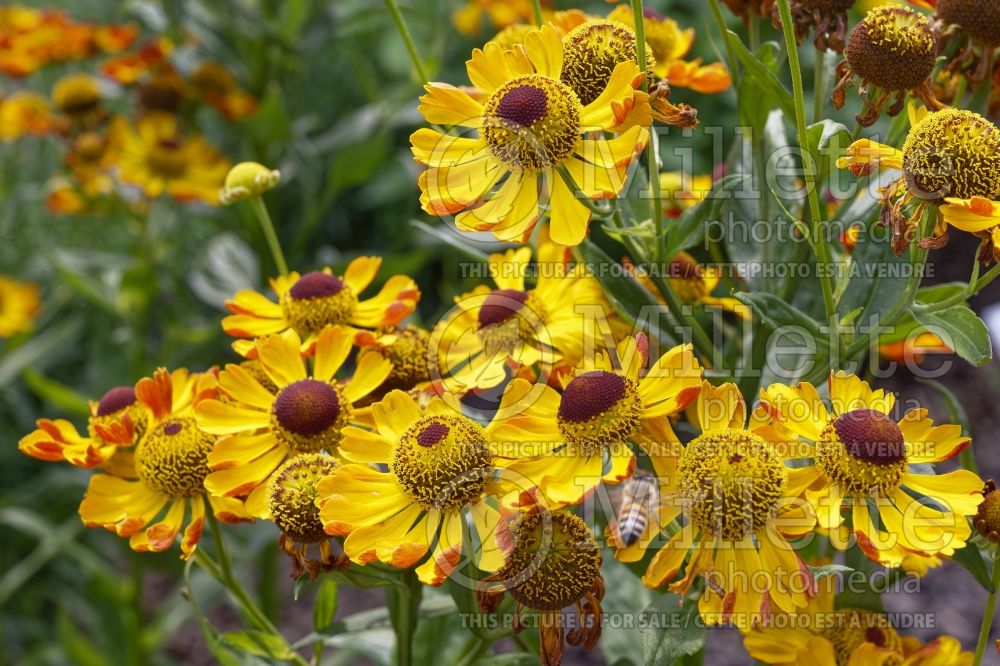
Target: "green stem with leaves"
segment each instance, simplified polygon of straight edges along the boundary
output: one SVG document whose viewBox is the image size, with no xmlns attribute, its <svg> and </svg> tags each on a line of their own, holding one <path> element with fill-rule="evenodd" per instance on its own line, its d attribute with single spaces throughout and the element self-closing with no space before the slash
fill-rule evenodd
<svg viewBox="0 0 1000 666">
<path fill-rule="evenodd" d="M 259 630 L 270 634 L 279 639 L 293 656 L 290 661 L 298 666 L 308 666 L 308 662 L 292 650 L 287 641 L 277 628 L 260 609 L 245 589 L 234 576 L 229 555 L 221 529 L 210 507 L 207 507 L 206 518 L 211 533 L 218 561 L 214 560 L 201 548 L 195 550 L 195 561 L 230 593 L 240 606 L 247 619 Z"/>
<path fill-rule="evenodd" d="M 988 644 L 997 602 L 998 587 L 1000 587 L 1000 563 L 994 557 L 992 577 L 993 591 L 989 594 L 985 608 L 976 650 L 973 662 L 973 666 L 978 666 L 982 663 Z"/>
<path fill-rule="evenodd" d="M 826 316 L 832 330 L 837 328 L 837 316 L 831 275 L 832 255 L 823 233 L 822 224 L 823 220 L 819 198 L 815 156 L 811 152 L 808 144 L 804 90 L 798 50 L 793 28 L 793 23 L 789 0 L 778 0 L 785 41 L 793 87 L 797 139 L 802 155 L 803 171 L 807 194 L 810 228 L 817 258 L 821 288 Z"/>
<path fill-rule="evenodd" d="M 398 32 L 403 40 L 415 69 L 420 79 L 421 84 L 428 82 L 429 78 L 423 62 L 416 49 L 414 41 L 407 25 L 402 15 L 396 0 L 385 0 L 385 5 L 391 15 Z"/>
<path fill-rule="evenodd" d="M 279 274 L 284 275 L 288 274 L 288 267 L 276 233 L 276 231 L 267 209 L 260 195 L 253 195 L 248 200 L 252 209 L 260 224 L 264 234 L 279 273 Z"/>
</svg>

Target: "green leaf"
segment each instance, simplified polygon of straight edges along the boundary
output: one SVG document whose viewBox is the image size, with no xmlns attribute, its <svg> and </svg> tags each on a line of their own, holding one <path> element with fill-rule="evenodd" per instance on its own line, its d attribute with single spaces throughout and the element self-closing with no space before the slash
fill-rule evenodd
<svg viewBox="0 0 1000 666">
<path fill-rule="evenodd" d="M 953 297 L 965 291 L 968 285 L 962 282 L 949 282 L 919 288 L 915 300 L 920 303 L 929 304 L 937 303 Z"/>
<path fill-rule="evenodd" d="M 23 369 L 30 367 L 38 368 L 40 363 L 57 354 L 73 341 L 79 340 L 82 323 L 79 319 L 73 318 L 61 322 L 55 326 L 48 328 L 22 345 L 0 358 L 0 386 L 5 386 L 13 382 Z"/>
<path fill-rule="evenodd" d="M 834 168 L 837 158 L 841 156 L 846 148 L 852 141 L 852 136 L 847 127 L 840 123 L 828 119 L 824 119 L 807 127 L 807 140 L 809 152 L 818 160 L 818 181 L 822 182 L 826 175 Z"/>
<path fill-rule="evenodd" d="M 717 218 L 725 201 L 731 198 L 732 194 L 749 176 L 742 174 L 730 174 L 715 182 L 711 190 L 701 202 L 687 209 L 676 219 L 667 224 L 665 257 L 671 258 L 680 251 L 688 249 L 704 238 L 704 227 L 706 222 Z"/>
<path fill-rule="evenodd" d="M 744 80 L 754 83 L 760 97 L 778 105 L 788 118 L 792 118 L 796 115 L 792 94 L 783 84 L 774 72 L 756 56 L 750 52 L 736 33 L 732 31 L 727 31 L 726 36 L 745 72 Z"/>
<path fill-rule="evenodd" d="M 654 593 L 643 585 L 640 578 L 624 564 L 613 558 L 606 558 L 601 567 L 601 571 L 605 581 L 606 594 L 602 602 L 604 613 L 608 616 L 633 617 L 638 609 L 646 607 L 653 602 Z M 603 630 L 599 648 L 607 664 L 630 665 L 638 666 L 644 662 L 645 655 L 638 627 L 621 623 L 608 623 Z"/>
<path fill-rule="evenodd" d="M 659 325 L 658 317 L 649 315 L 665 311 L 665 307 L 660 303 L 633 277 L 623 274 L 624 269 L 592 241 L 588 239 L 578 247 L 579 255 L 601 285 L 616 311 L 628 325 L 634 325 L 641 314 L 648 317 L 641 322 L 651 335 L 655 335 L 664 344 L 671 345 L 676 341 L 671 334 Z"/>
<path fill-rule="evenodd" d="M 317 631 L 321 631 L 332 625 L 336 613 L 338 602 L 338 586 L 337 581 L 331 578 L 325 577 L 321 581 L 314 601 L 313 616 L 313 623 L 314 627 Z"/>
<path fill-rule="evenodd" d="M 916 309 L 910 310 L 916 321 L 938 335 L 962 358 L 977 367 L 984 365 L 992 358 L 992 345 L 987 326 L 971 309 L 963 305 L 957 305 L 936 311 L 923 311 Z"/>
<path fill-rule="evenodd" d="M 809 568 L 814 579 L 818 581 L 826 577 L 840 573 L 848 573 L 854 571 L 851 567 L 839 564 L 829 564 L 815 567 L 811 566 Z"/>
<path fill-rule="evenodd" d="M 744 292 L 737 292 L 735 297 L 754 311 L 755 316 L 772 328 L 776 329 L 786 326 L 797 326 L 803 328 L 817 340 L 822 339 L 819 323 L 804 313 L 792 306 L 775 294 L 756 292 L 752 293 Z"/>
<path fill-rule="evenodd" d="M 952 557 L 953 560 L 968 571 L 979 584 L 986 590 L 992 593 L 994 588 L 986 562 L 978 546 L 970 540 L 965 547 L 956 551 Z M 999 566 L 995 561 L 993 566 Z"/>
<path fill-rule="evenodd" d="M 873 221 L 859 239 L 851 257 L 849 280 L 838 303 L 838 311 L 843 316 L 859 307 L 863 310 L 855 320 L 863 331 L 880 322 L 883 315 L 892 310 L 903 296 L 908 282 L 907 268 L 910 264 L 909 250 L 897 257 L 893 252 L 885 231 Z M 846 215 L 841 218 L 845 223 L 853 218 Z"/>
<path fill-rule="evenodd" d="M 287 661 L 293 658 L 294 654 L 282 638 L 271 634 L 255 630 L 240 631 L 223 633 L 219 638 L 222 643 L 249 654 Z"/>
<path fill-rule="evenodd" d="M 682 601 L 677 595 L 667 593 L 660 596 L 643 612 L 640 621 L 643 648 L 646 666 L 657 666 L 673 664 L 683 657 L 697 653 L 705 645 L 706 629 L 700 619 L 697 603 L 692 597 Z"/>
</svg>

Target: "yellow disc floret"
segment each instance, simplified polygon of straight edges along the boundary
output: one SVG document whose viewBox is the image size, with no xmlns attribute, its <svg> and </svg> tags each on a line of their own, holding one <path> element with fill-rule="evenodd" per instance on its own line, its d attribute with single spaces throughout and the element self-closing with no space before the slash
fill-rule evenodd
<svg viewBox="0 0 1000 666">
<path fill-rule="evenodd" d="M 594 20 L 583 24 L 569 32 L 563 39 L 564 54 L 561 78 L 577 95 L 584 106 L 595 100 L 606 88 L 615 67 L 621 62 L 634 62 L 638 64 L 635 32 L 626 25 L 613 21 Z M 651 84 L 655 82 L 655 58 L 652 50 L 647 42 L 646 47 L 647 76 Z"/>
<path fill-rule="evenodd" d="M 666 62 L 673 58 L 683 37 L 683 33 L 676 21 L 666 17 L 654 9 L 645 6 L 643 13 L 644 38 L 657 62 Z M 628 4 L 620 4 L 608 14 L 607 20 L 623 24 L 634 30 L 635 26 L 633 11 Z"/>
<path fill-rule="evenodd" d="M 911 193 L 921 198 L 935 200 L 947 197 L 969 199 L 976 196 L 992 199 L 1000 198 L 1000 129 L 980 115 L 969 111 L 949 108 L 927 116 L 910 130 L 903 147 L 903 172 Z"/>
<path fill-rule="evenodd" d="M 717 538 L 732 541 L 739 541 L 760 531 L 775 513 L 787 485 L 787 470 L 773 447 L 760 436 L 745 430 L 725 429 L 708 431 L 690 442 L 685 448 L 678 466 L 678 476 L 680 483 L 680 495 L 688 517 L 696 527 Z"/>
<path fill-rule="evenodd" d="M 503 580 L 514 598 L 526 607 L 542 611 L 557 610 L 572 606 L 588 592 L 599 575 L 602 558 L 598 545 L 586 523 L 574 514 L 564 512 L 548 513 L 521 514 L 510 525 L 513 547 L 503 568 L 496 574 L 496 578 Z"/>
<path fill-rule="evenodd" d="M 512 353 L 519 344 L 537 339 L 544 322 L 546 311 L 544 305 L 534 292 L 512 289 L 497 289 L 488 294 L 482 303 L 477 315 L 477 334 L 489 355 L 502 351 Z"/>
<path fill-rule="evenodd" d="M 430 348 L 430 335 L 428 330 L 415 326 L 381 328 L 376 334 L 377 336 L 388 335 L 396 336 L 392 344 L 377 346 L 377 353 L 390 361 L 392 368 L 389 375 L 379 388 L 379 393 L 383 394 L 395 389 L 406 391 L 429 379 L 428 357 Z M 371 352 L 365 351 L 362 354 Z"/>
<path fill-rule="evenodd" d="M 534 74 L 517 77 L 500 86 L 487 100 L 484 107 L 481 134 L 492 155 L 510 168 L 534 172 L 554 166 L 569 156 L 580 137 L 580 119 L 582 107 L 577 95 L 563 82 Z"/>
<path fill-rule="evenodd" d="M 625 443 L 638 430 L 641 423 L 642 407 L 636 384 L 633 380 L 619 374 L 602 370 L 593 370 L 578 375 L 569 382 L 562 394 L 558 411 L 558 427 L 567 442 L 576 446 L 580 455 L 592 455 L 611 445 Z"/>
<path fill-rule="evenodd" d="M 987 481 L 983 490 L 983 502 L 978 506 L 974 522 L 976 529 L 982 536 L 995 543 L 1000 543 L 1000 494 L 993 480 Z"/>
<path fill-rule="evenodd" d="M 850 69 L 864 81 L 890 91 L 901 91 L 915 88 L 925 82 L 933 70 L 938 50 L 935 37 L 927 17 L 909 8 L 897 5 L 874 7 L 852 31 L 845 53 Z"/>
<path fill-rule="evenodd" d="M 821 635 L 829 641 L 835 652 L 838 666 L 847 666 L 852 662 L 851 656 L 858 647 L 867 642 L 887 651 L 888 655 L 879 663 L 883 666 L 899 666 L 902 662 L 903 647 L 902 640 L 885 615 L 864 609 L 846 608 L 837 611 L 829 621 L 829 626 L 824 628 Z"/>
<path fill-rule="evenodd" d="M 843 487 L 847 494 L 861 496 L 884 495 L 897 488 L 906 469 L 906 449 L 904 439 L 898 424 L 885 414 L 871 409 L 856 409 L 834 419 L 824 428 L 816 447 L 816 463 L 824 473 Z"/>
<path fill-rule="evenodd" d="M 299 333 L 305 335 L 319 331 L 328 324 L 345 324 L 358 305 L 358 298 L 344 281 L 336 276 L 317 271 L 303 274 L 280 299 L 285 316 Z"/>
<path fill-rule="evenodd" d="M 336 470 L 339 466 L 335 459 L 328 455 L 312 453 L 299 455 L 288 460 L 276 471 L 268 491 L 268 510 L 272 519 L 285 535 L 294 541 L 304 543 L 314 543 L 325 540 L 328 536 L 324 530 L 316 502 L 317 493 L 316 488 L 320 479 Z"/>
<path fill-rule="evenodd" d="M 493 464 L 484 429 L 477 423 L 464 416 L 437 415 L 421 418 L 409 427 L 401 437 L 388 467 L 410 499 L 426 509 L 453 510 L 480 499 L 486 487 L 487 481 L 493 470 Z"/>
<path fill-rule="evenodd" d="M 174 417 L 154 427 L 136 448 L 134 459 L 136 472 L 139 478 L 145 485 L 171 497 L 177 498 L 193 496 L 203 491 L 203 481 L 210 471 L 206 457 L 213 447 L 215 438 L 199 429 L 193 417 Z"/>
<path fill-rule="evenodd" d="M 315 453 L 323 450 L 334 451 L 341 440 L 341 429 L 349 423 L 353 408 L 339 385 L 308 378 L 291 383 L 282 389 L 275 399 L 271 411 L 271 425 L 278 437 L 292 450 L 299 453 Z"/>
</svg>

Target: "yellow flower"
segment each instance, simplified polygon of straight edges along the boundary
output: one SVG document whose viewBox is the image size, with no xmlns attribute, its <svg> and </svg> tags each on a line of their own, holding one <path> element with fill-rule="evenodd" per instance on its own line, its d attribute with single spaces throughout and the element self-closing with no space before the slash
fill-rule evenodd
<svg viewBox="0 0 1000 666">
<path fill-rule="evenodd" d="M 393 340 L 377 330 L 397 324 L 413 312 L 420 297 L 419 289 L 412 279 L 403 275 L 392 276 L 375 296 L 361 301 L 359 296 L 374 280 L 382 261 L 380 257 L 358 257 L 351 262 L 342 276 L 334 275 L 330 268 L 301 275 L 294 271 L 270 280 L 271 289 L 278 298 L 278 303 L 253 290 L 241 290 L 225 305 L 232 314 L 222 319 L 222 328 L 229 335 L 239 338 L 251 338 L 294 330 L 309 346 L 313 343 L 316 333 L 327 325 L 338 325 L 355 332 L 359 343 L 379 340 L 386 345 Z M 233 346 L 243 357 L 252 354 L 255 347 L 251 341 L 237 340 Z"/>
<path fill-rule="evenodd" d="M 461 34 L 470 37 L 476 36 L 481 32 L 483 19 L 487 18 L 494 28 L 505 28 L 513 24 L 533 20 L 534 14 L 532 5 L 529 0 L 468 0 L 465 4 L 453 13 L 452 20 L 455 27 Z"/>
<path fill-rule="evenodd" d="M 381 384 L 389 374 L 390 362 L 373 355 L 359 362 L 352 378 L 344 383 L 334 378 L 353 348 L 353 334 L 338 326 L 328 326 L 317 334 L 311 373 L 301 352 L 302 341 L 294 330 L 256 339 L 255 356 L 264 377 L 274 388 L 270 389 L 242 365 L 230 364 L 219 374 L 219 387 L 224 397 L 202 401 L 196 410 L 199 427 L 215 435 L 225 435 L 208 455 L 207 462 L 212 472 L 205 477 L 205 487 L 212 493 L 227 497 L 246 496 L 247 511 L 258 517 L 267 517 L 267 495 L 270 482 L 283 462 L 299 454 L 325 451 L 336 456 L 342 440 L 341 429 L 358 417 L 354 405 Z"/>
<path fill-rule="evenodd" d="M 984 197 L 974 197 L 967 199 L 948 197 L 945 204 L 939 208 L 943 221 L 957 229 L 973 234 L 982 239 L 979 257 L 981 262 L 1000 261 L 1000 201 L 992 201 Z"/>
<path fill-rule="evenodd" d="M 187 559 L 194 553 L 203 530 L 206 501 L 218 519 L 230 522 L 250 520 L 240 501 L 207 494 L 202 483 L 209 472 L 208 457 L 216 438 L 200 428 L 194 417 L 194 406 L 217 393 L 213 373 L 179 375 L 184 381 L 178 386 L 177 378 L 161 368 L 152 377 L 139 380 L 134 389 L 135 399 L 149 411 L 148 425 L 132 452 L 119 452 L 111 460 L 115 465 L 105 467 L 105 472 L 92 476 L 79 510 L 81 518 L 87 527 L 103 527 L 129 539 L 131 549 L 141 552 L 166 550 L 171 547 L 183 529 L 181 544 L 182 558 Z"/>
<path fill-rule="evenodd" d="M 994 210 L 992 201 L 1000 198 L 1000 130 L 992 122 L 973 112 L 951 108 L 932 113 L 910 106 L 911 128 L 901 150 L 866 139 L 860 139 L 848 147 L 846 154 L 838 159 L 837 166 L 860 176 L 880 168 L 901 169 L 903 175 L 882 189 L 882 218 L 892 229 L 892 247 L 900 255 L 909 244 L 913 228 L 927 206 L 939 207 L 940 216 L 947 215 L 957 228 L 975 229 L 985 233 Z M 947 242 L 945 218 L 939 218 L 933 237 L 920 240 L 923 247 L 938 248 Z M 913 201 L 919 202 L 909 214 L 904 210 Z"/>
<path fill-rule="evenodd" d="M 380 399 L 391 390 L 422 391 L 431 387 L 432 383 L 429 369 L 430 349 L 430 333 L 425 329 L 412 325 L 388 326 L 377 330 L 373 336 L 366 336 L 354 342 L 360 347 L 359 360 L 366 354 L 374 354 L 386 359 L 392 364 L 392 370 L 386 379 L 370 397 Z"/>
<path fill-rule="evenodd" d="M 52 90 L 52 99 L 55 106 L 61 111 L 71 116 L 81 116 L 95 109 L 101 101 L 100 87 L 96 78 L 86 73 L 77 73 L 63 77 L 56 82 Z"/>
<path fill-rule="evenodd" d="M 707 579 L 699 604 L 701 615 L 708 625 L 730 622 L 744 630 L 760 622 L 768 606 L 792 613 L 806 605 L 815 585 L 811 573 L 786 538 L 790 535 L 807 534 L 816 521 L 808 506 L 788 497 L 789 478 L 794 470 L 787 468 L 783 433 L 767 425 L 758 409 L 747 422 L 747 405 L 734 383 L 713 387 L 706 382 L 692 411 L 693 424 L 701 433 L 683 447 L 664 420 L 650 450 L 664 500 L 657 520 L 662 526 L 681 514 L 686 524 L 657 551 L 642 579 L 647 586 L 655 588 L 676 578 L 689 552 L 691 557 L 681 578 L 670 585 L 670 589 L 683 597 L 700 574 Z M 618 559 L 634 561 L 652 544 L 641 540 L 621 551 Z"/>
<path fill-rule="evenodd" d="M 635 90 L 643 79 L 635 63 L 619 63 L 606 86 L 597 98 L 587 105 L 559 78 L 563 68 L 563 47 L 556 30 L 547 27 L 527 35 L 524 46 L 506 51 L 494 43 L 474 51 L 466 66 L 471 83 L 485 96 L 485 103 L 461 89 L 438 83 L 428 84 L 419 108 L 427 122 L 480 130 L 477 137 L 459 137 L 423 127 L 410 137 L 416 162 L 429 167 L 420 175 L 421 205 L 427 213 L 438 216 L 453 215 L 461 231 L 491 231 L 498 239 L 524 241 L 530 236 L 548 198 L 551 240 L 564 245 L 578 245 L 586 235 L 591 213 L 574 192 L 577 188 L 589 199 L 617 196 L 625 185 L 627 168 L 648 141 L 649 108 L 647 95 Z M 620 132 L 617 138 L 588 138 L 596 130 Z"/>
<path fill-rule="evenodd" d="M 817 596 L 793 618 L 785 616 L 767 624 L 744 635 L 744 645 L 751 657 L 769 666 L 884 666 L 890 664 L 902 666 L 971 666 L 973 653 L 961 651 L 961 645 L 954 637 L 944 636 L 922 645 L 914 638 L 901 636 L 892 625 L 890 618 L 884 614 L 861 608 L 837 607 L 835 601 L 836 576 L 829 576 L 819 581 Z"/>
<path fill-rule="evenodd" d="M 671 86 L 689 88 L 700 93 L 719 93 L 731 87 L 731 79 L 724 65 L 719 62 L 702 66 L 700 58 L 689 62 L 684 60 L 694 43 L 695 31 L 690 28 L 682 30 L 676 21 L 650 8 L 645 8 L 643 21 L 645 42 L 649 45 L 656 62 L 653 72 L 660 78 L 666 78 Z M 608 19 L 625 25 L 634 30 L 635 26 L 634 15 L 629 5 L 623 4 L 618 6 L 608 14 Z"/>
<path fill-rule="evenodd" d="M 716 297 L 711 295 L 721 281 L 721 271 L 718 267 L 704 266 L 688 253 L 682 251 L 673 257 L 668 264 L 666 278 L 682 303 L 689 305 L 699 303 L 709 307 L 716 307 L 736 314 L 742 318 L 749 319 L 751 315 L 750 308 L 736 299 L 729 297 Z M 622 264 L 643 286 L 646 290 L 662 304 L 667 304 L 655 284 L 648 274 L 625 259 Z"/>
<path fill-rule="evenodd" d="M 27 135 L 37 136 L 49 133 L 54 129 L 55 123 L 47 101 L 42 95 L 29 91 L 18 91 L 5 98 L 0 99 L 0 140 L 9 141 Z"/>
<path fill-rule="evenodd" d="M 436 356 L 437 366 L 430 369 L 449 391 L 459 393 L 475 388 L 491 388 L 504 381 L 508 368 L 529 370 L 538 365 L 541 375 L 578 363 L 588 349 L 606 347 L 605 336 L 618 337 L 625 331 L 596 278 L 586 276 L 584 265 L 570 265 L 568 248 L 548 242 L 543 234 L 539 247 L 537 264 L 530 264 L 531 250 L 525 247 L 491 255 L 488 266 L 497 289 L 481 286 L 471 292 L 455 298 L 456 308 L 442 319 L 431 334 L 430 353 Z M 534 288 L 528 288 L 526 278 L 537 276 Z"/>
<path fill-rule="evenodd" d="M 257 99 L 240 88 L 233 74 L 221 64 L 213 61 L 204 61 L 191 73 L 191 84 L 200 94 L 205 102 L 214 108 L 227 119 L 232 120 L 241 118 L 253 114 L 259 106 Z"/>
<path fill-rule="evenodd" d="M 90 401 L 87 435 L 82 437 L 71 422 L 61 419 L 54 420 L 40 419 L 36 422 L 37 429 L 20 440 L 18 449 L 25 454 L 44 461 L 67 461 L 75 466 L 89 469 L 104 466 L 121 449 L 126 449 L 135 445 L 146 431 L 150 417 L 147 408 L 138 401 L 134 389 L 128 385 L 111 388 L 97 401 Z M 177 370 L 170 378 L 177 388 L 172 394 L 175 412 L 184 409 L 192 398 L 192 391 L 182 389 L 193 386 L 186 370 Z"/>
<path fill-rule="evenodd" d="M 683 211 L 702 202 L 712 189 L 714 181 L 711 174 L 689 174 L 679 171 L 661 172 L 659 178 L 661 195 L 664 200 L 664 214 L 668 217 L 678 217 Z"/>
<path fill-rule="evenodd" d="M 83 193 L 92 198 L 101 195 L 111 194 L 113 188 L 113 182 L 109 170 L 116 160 L 115 152 L 107 137 L 97 132 L 86 131 L 79 134 L 74 138 L 64 160 L 67 167 Z"/>
<path fill-rule="evenodd" d="M 634 440 L 642 444 L 656 437 L 660 430 L 659 422 L 683 409 L 697 397 L 702 385 L 702 370 L 689 345 L 676 346 L 665 353 L 640 377 L 647 361 L 648 340 L 628 337 L 618 346 L 616 364 L 603 352 L 577 369 L 575 375 L 567 378 L 561 392 L 546 385 L 533 385 L 524 379 L 515 379 L 506 387 L 497 416 L 488 428 L 500 465 L 510 472 L 508 477 L 538 490 L 539 497 L 507 497 L 507 504 L 533 504 L 539 499 L 554 508 L 576 503 L 603 481 L 609 483 L 619 483 L 632 473 L 637 461 L 628 443 Z M 512 488 L 515 495 L 523 489 Z"/>
<path fill-rule="evenodd" d="M 895 400 L 893 395 L 872 388 L 858 377 L 839 372 L 830 376 L 829 394 L 832 409 L 827 408 L 813 385 L 806 383 L 793 387 L 774 384 L 761 392 L 761 403 L 776 422 L 799 438 L 797 454 L 790 456 L 803 463 L 789 472 L 788 494 L 804 496 L 816 509 L 819 527 L 830 532 L 835 547 L 847 548 L 847 537 L 852 531 L 862 551 L 875 562 L 898 567 L 909 553 L 950 555 L 965 544 L 971 532 L 966 516 L 974 516 L 982 498 L 983 481 L 974 473 L 963 469 L 936 475 L 912 466 L 949 460 L 970 444 L 958 425 L 935 426 L 925 409 L 912 409 L 897 421 L 890 416 Z M 918 500 L 915 496 L 931 499 L 933 504 Z"/>
<path fill-rule="evenodd" d="M 503 565 L 503 554 L 495 538 L 501 514 L 486 501 L 493 471 L 493 461 L 484 427 L 462 414 L 457 399 L 450 404 L 434 397 L 423 410 L 412 397 L 400 391 L 392 391 L 380 402 L 373 405 L 374 430 L 346 427 L 338 450 L 347 463 L 322 480 L 318 487 L 320 515 L 328 534 L 344 536 L 344 553 L 359 565 L 378 561 L 400 568 L 410 568 L 432 553 L 415 571 L 424 584 L 440 585 L 461 560 L 466 521 L 470 517 L 479 546 L 477 567 L 491 572 Z"/>
<path fill-rule="evenodd" d="M 0 275 L 0 338 L 9 338 L 17 334 L 31 329 L 34 321 L 41 308 L 38 287 L 34 283 L 18 281 L 8 276 Z"/>
<path fill-rule="evenodd" d="M 562 661 L 564 642 L 591 650 L 598 644 L 602 627 L 602 601 L 605 591 L 604 581 L 600 571 L 602 559 L 600 548 L 586 523 L 575 514 L 561 512 L 521 514 L 511 522 L 508 529 L 511 547 L 503 567 L 495 574 L 482 579 L 477 586 L 477 597 L 480 607 L 487 612 L 494 612 L 508 590 L 515 601 L 513 632 L 518 633 L 524 625 L 521 617 L 522 609 L 527 608 L 538 612 L 541 661 L 545 666 L 558 666 Z M 563 609 L 572 609 L 568 618 L 563 615 Z"/>
<path fill-rule="evenodd" d="M 120 178 L 125 182 L 141 187 L 146 196 L 153 198 L 166 194 L 181 201 L 197 201 L 211 205 L 218 205 L 218 192 L 230 167 L 228 160 L 198 135 L 185 136 L 181 133 L 176 116 L 153 112 L 140 118 L 134 128 L 123 118 L 116 118 L 111 127 L 111 139 L 116 148 L 116 162 Z"/>
<path fill-rule="evenodd" d="M 833 92 L 833 102 L 838 109 L 844 105 L 846 85 L 853 83 L 855 76 L 862 81 L 860 90 L 865 106 L 856 118 L 862 126 L 869 126 L 875 123 L 891 97 L 896 99 L 889 109 L 889 114 L 894 116 L 902 110 L 905 97 L 908 91 L 928 107 L 937 110 L 945 107 L 937 99 L 932 91 L 930 78 L 936 63 L 938 44 L 929 18 L 900 4 L 873 8 L 853 30 L 845 51 L 846 60 L 838 67 L 839 81 Z"/>
</svg>

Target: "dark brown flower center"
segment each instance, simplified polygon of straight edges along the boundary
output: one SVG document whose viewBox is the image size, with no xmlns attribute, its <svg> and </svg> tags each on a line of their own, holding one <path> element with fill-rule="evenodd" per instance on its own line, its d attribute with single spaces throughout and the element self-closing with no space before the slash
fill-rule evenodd
<svg viewBox="0 0 1000 666">
<path fill-rule="evenodd" d="M 871 409 L 856 409 L 837 418 L 834 422 L 834 429 L 846 452 L 855 459 L 878 465 L 893 465 L 904 461 L 906 457 L 904 439 L 898 424 L 885 414 Z"/>
<path fill-rule="evenodd" d="M 281 427 L 293 434 L 308 437 L 321 434 L 336 422 L 341 410 L 340 403 L 336 390 L 330 385 L 324 382 L 312 379 L 304 379 L 293 383 L 284 388 L 274 402 L 274 413 Z"/>
<path fill-rule="evenodd" d="M 442 422 L 432 422 L 424 428 L 418 433 L 416 438 L 419 445 L 425 447 L 430 447 L 441 442 L 447 437 L 450 432 L 450 428 Z"/>
<path fill-rule="evenodd" d="M 585 422 L 608 412 L 626 393 L 626 379 L 618 374 L 599 370 L 584 373 L 573 379 L 566 387 L 562 396 L 558 412 L 559 419 L 573 423 Z"/>
<path fill-rule="evenodd" d="M 289 290 L 290 296 L 297 300 L 313 299 L 337 295 L 344 287 L 343 281 L 335 276 L 317 271 L 303 274 Z"/>
<path fill-rule="evenodd" d="M 124 386 L 119 386 L 111 389 L 105 393 L 98 403 L 97 412 L 96 416 L 105 416 L 122 410 L 130 406 L 136 402 L 136 398 L 134 390 L 130 387 Z"/>
<path fill-rule="evenodd" d="M 515 316 L 525 304 L 528 298 L 527 292 L 513 289 L 498 289 L 489 294 L 484 301 L 478 315 L 478 323 L 481 328 L 506 322 Z"/>
<path fill-rule="evenodd" d="M 522 85 L 512 89 L 504 95 L 497 105 L 496 116 L 523 127 L 528 127 L 545 116 L 547 109 L 547 92 L 532 85 Z"/>
</svg>

